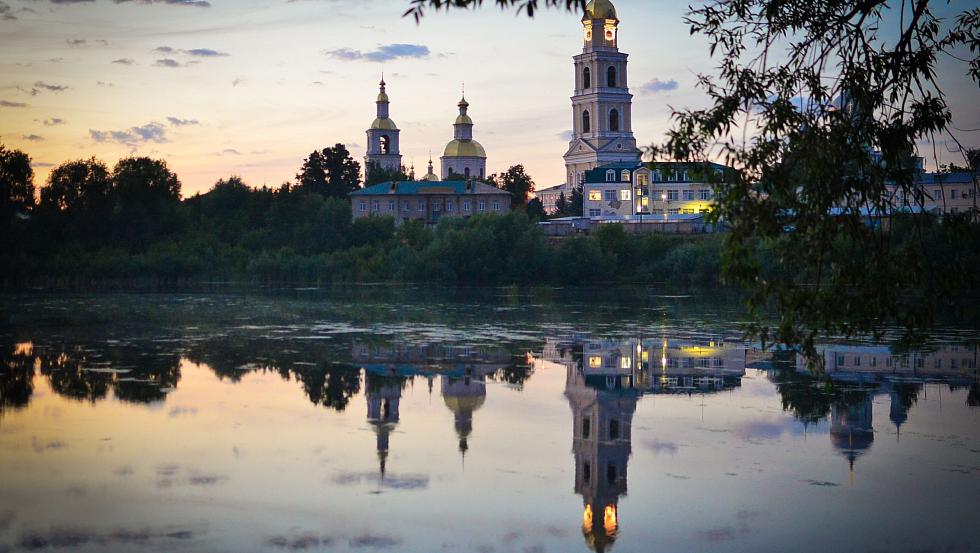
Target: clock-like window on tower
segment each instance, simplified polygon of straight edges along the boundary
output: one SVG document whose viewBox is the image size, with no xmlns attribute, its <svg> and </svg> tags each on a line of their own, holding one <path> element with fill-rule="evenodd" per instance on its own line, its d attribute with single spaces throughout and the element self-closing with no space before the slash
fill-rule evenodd
<svg viewBox="0 0 980 553">
<path fill-rule="evenodd" d="M 582 117 L 582 132 L 587 133 L 591 132 L 590 115 L 588 110 L 584 110 Z"/>
<path fill-rule="evenodd" d="M 591 87 L 591 71 L 587 66 L 583 71 L 583 88 L 587 89 Z"/>
<path fill-rule="evenodd" d="M 613 66 L 609 66 L 607 70 L 607 86 L 614 89 L 617 85 L 617 81 L 616 68 Z"/>
<path fill-rule="evenodd" d="M 619 131 L 620 124 L 619 117 L 619 113 L 617 109 L 612 109 L 609 114 L 609 130 L 613 132 Z"/>
<path fill-rule="evenodd" d="M 390 147 L 389 145 L 390 141 L 388 135 L 382 135 L 379 141 L 381 154 L 388 154 Z"/>
</svg>

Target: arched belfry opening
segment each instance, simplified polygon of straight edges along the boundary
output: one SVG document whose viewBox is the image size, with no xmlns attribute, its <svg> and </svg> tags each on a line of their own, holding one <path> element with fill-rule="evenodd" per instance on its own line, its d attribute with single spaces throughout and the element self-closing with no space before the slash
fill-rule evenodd
<svg viewBox="0 0 980 553">
<path fill-rule="evenodd" d="M 592 87 L 591 80 L 591 71 L 587 66 L 583 71 L 583 88 L 587 89 Z"/>
<path fill-rule="evenodd" d="M 617 74 L 615 66 L 609 66 L 607 73 L 607 87 L 612 88 L 617 87 Z"/>
<path fill-rule="evenodd" d="M 618 132 L 620 127 L 619 113 L 617 109 L 611 109 L 609 116 L 609 130 L 613 132 Z"/>
<path fill-rule="evenodd" d="M 390 140 L 388 135 L 382 135 L 379 140 L 380 152 L 383 156 L 389 154 L 390 150 Z"/>
<path fill-rule="evenodd" d="M 591 132 L 590 117 L 589 110 L 584 110 L 582 117 L 582 132 L 587 133 Z"/>
</svg>

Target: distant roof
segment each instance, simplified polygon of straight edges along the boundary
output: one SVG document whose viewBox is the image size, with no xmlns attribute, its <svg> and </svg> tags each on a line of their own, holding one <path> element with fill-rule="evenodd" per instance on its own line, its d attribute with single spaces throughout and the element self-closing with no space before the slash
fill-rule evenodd
<svg viewBox="0 0 980 553">
<path fill-rule="evenodd" d="M 478 181 L 470 181 L 468 190 L 468 182 L 463 180 L 456 180 L 452 181 L 400 181 L 394 182 L 390 181 L 377 184 L 351 193 L 352 196 L 390 195 L 392 194 L 403 195 L 448 194 L 454 195 L 477 194 L 481 195 L 498 194 L 509 194 L 508 192 Z"/>
<path fill-rule="evenodd" d="M 956 172 L 952 173 L 925 173 L 920 176 L 919 182 L 924 185 L 941 184 L 969 184 L 973 183 L 975 178 L 980 178 L 980 176 L 970 172 Z"/>
<path fill-rule="evenodd" d="M 565 187 L 565 183 L 561 183 L 561 184 L 556 185 L 546 188 L 538 190 L 535 191 L 536 194 L 541 194 L 539 193 L 546 192 L 559 191 L 559 190 L 564 188 Z"/>
</svg>

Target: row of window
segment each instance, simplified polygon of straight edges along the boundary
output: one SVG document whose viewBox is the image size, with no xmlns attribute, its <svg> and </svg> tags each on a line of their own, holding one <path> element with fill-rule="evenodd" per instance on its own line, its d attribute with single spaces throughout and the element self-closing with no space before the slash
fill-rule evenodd
<svg viewBox="0 0 980 553">
<path fill-rule="evenodd" d="M 606 436 L 606 439 L 614 440 L 619 439 L 621 435 L 620 428 L 620 422 L 614 418 L 609 420 L 608 429 Z M 582 418 L 581 431 L 581 435 L 582 439 L 591 439 L 591 418 L 587 416 Z"/>
<path fill-rule="evenodd" d="M 631 174 L 630 170 L 624 169 L 617 173 L 617 171 L 612 169 L 607 169 L 605 175 L 605 182 L 631 182 Z M 683 182 L 693 180 L 693 176 L 686 171 L 679 172 L 669 171 L 666 174 L 666 182 Z M 659 170 L 650 172 L 653 182 L 664 182 L 663 176 Z M 647 177 L 645 172 L 637 174 L 638 184 L 645 185 Z M 586 120 L 588 112 L 585 112 Z"/>
<path fill-rule="evenodd" d="M 667 368 L 720 368 L 724 366 L 724 360 L 719 357 L 687 357 L 681 358 L 669 357 L 665 359 Z M 599 355 L 590 356 L 588 360 L 589 368 L 595 369 L 602 368 L 615 368 L 630 369 L 632 361 L 630 357 L 624 356 L 612 356 L 605 359 Z"/>
<path fill-rule="evenodd" d="M 609 119 L 608 130 L 612 132 L 618 132 L 620 129 L 620 118 L 618 110 L 614 108 L 609 111 Z M 582 116 L 582 133 L 591 133 L 591 118 L 589 110 L 584 110 Z"/>
<path fill-rule="evenodd" d="M 976 361 L 972 358 L 965 358 L 961 359 L 951 358 L 949 361 L 949 369 L 976 369 Z M 846 356 L 842 355 L 837 355 L 837 366 L 840 367 L 848 366 L 852 367 L 862 367 L 862 356 L 853 356 L 852 363 L 848 365 Z M 889 368 L 897 364 L 903 368 L 909 368 L 909 359 L 905 357 L 901 358 L 894 358 L 888 355 L 884 360 L 884 366 Z M 938 369 L 944 368 L 943 358 L 938 357 L 933 360 L 933 368 Z M 921 369 L 925 368 L 925 358 L 919 356 L 915 361 L 916 368 Z M 878 357 L 872 356 L 867 359 L 869 367 L 878 367 Z"/>
<path fill-rule="evenodd" d="M 698 199 L 705 201 L 711 200 L 713 192 L 709 189 L 701 189 L 697 191 L 693 190 L 668 190 L 665 192 L 667 201 L 678 201 L 679 197 L 686 201 L 691 201 Z M 587 198 L 591 201 L 615 201 L 617 198 L 622 201 L 628 201 L 632 198 L 631 190 L 625 189 L 626 190 L 607 190 L 603 191 L 595 190 L 590 190 Z M 655 201 L 660 199 L 664 198 L 655 198 Z"/>
<path fill-rule="evenodd" d="M 607 69 L 607 75 L 606 83 L 607 87 L 612 88 L 617 87 L 617 72 L 615 66 L 609 66 Z M 583 88 L 586 89 L 592 88 L 592 75 L 589 67 L 585 67 L 583 70 Z"/>
<path fill-rule="evenodd" d="M 371 212 L 376 213 L 382 211 L 382 205 L 381 200 L 371 200 Z M 445 212 L 456 212 L 457 203 L 450 200 L 445 201 Z M 472 201 L 468 199 L 463 199 L 461 209 L 464 213 L 472 211 Z M 387 200 L 385 212 L 395 212 L 397 204 L 396 200 Z M 443 208 L 443 204 L 441 200 L 434 200 L 432 203 L 432 212 L 441 212 Z M 426 211 L 426 200 L 418 199 L 416 205 L 417 212 L 422 213 Z M 487 211 L 487 200 L 481 199 L 476 202 L 478 211 L 483 212 Z M 364 213 L 368 211 L 368 204 L 366 200 L 359 200 L 358 207 L 359 212 Z M 411 213 L 411 202 L 407 200 L 402 200 L 402 212 L 407 213 Z M 494 211 L 500 211 L 501 207 L 501 201 L 496 199 L 491 202 L 491 209 Z"/>
</svg>

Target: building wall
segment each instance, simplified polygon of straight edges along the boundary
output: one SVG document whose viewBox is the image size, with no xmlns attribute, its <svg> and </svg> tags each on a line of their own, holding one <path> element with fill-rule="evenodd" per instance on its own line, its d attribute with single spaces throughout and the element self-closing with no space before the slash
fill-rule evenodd
<svg viewBox="0 0 980 553">
<path fill-rule="evenodd" d="M 407 220 L 420 219 L 429 224 L 434 224 L 444 217 L 467 217 L 478 214 L 507 214 L 510 210 L 510 196 L 504 194 L 459 194 L 455 195 L 433 194 L 403 195 L 399 194 L 365 195 L 352 196 L 352 216 L 354 220 L 371 216 L 392 216 L 398 225 Z"/>
<path fill-rule="evenodd" d="M 477 157 L 442 157 L 441 160 L 442 171 L 441 180 L 450 180 L 450 174 L 460 175 L 464 177 L 481 178 L 485 178 L 486 166 L 486 159 Z"/>
<path fill-rule="evenodd" d="M 939 180 L 936 176 L 932 176 L 919 185 L 923 193 L 923 203 L 922 208 L 926 211 L 941 214 L 952 214 L 968 212 L 980 204 L 977 197 L 977 190 L 969 175 L 956 175 L 960 178 L 952 178 L 948 180 Z M 897 207 L 907 205 L 918 206 L 918 200 L 913 196 L 906 196 L 899 187 L 889 186 L 888 192 L 893 205 Z"/>
<path fill-rule="evenodd" d="M 632 170 L 619 168 L 607 170 L 597 177 L 605 180 L 601 182 L 586 182 L 583 191 L 583 217 L 629 217 L 637 213 L 654 215 L 707 213 L 713 209 L 714 193 L 710 184 L 702 181 L 690 180 L 682 173 L 664 175 L 644 167 Z M 597 180 L 594 172 L 590 180 Z"/>
</svg>

